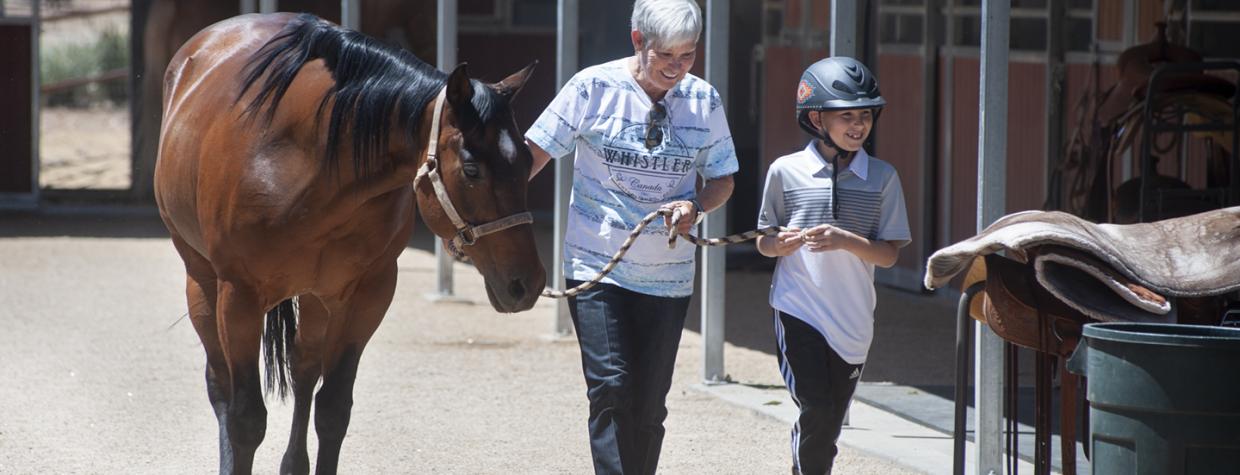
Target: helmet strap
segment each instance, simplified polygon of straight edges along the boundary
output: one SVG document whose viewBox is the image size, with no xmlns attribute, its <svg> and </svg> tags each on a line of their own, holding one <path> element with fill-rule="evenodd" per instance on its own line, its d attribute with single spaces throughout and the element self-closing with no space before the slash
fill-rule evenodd
<svg viewBox="0 0 1240 475">
<path fill-rule="evenodd" d="M 835 151 L 831 154 L 832 176 L 831 209 L 833 221 L 838 221 L 838 214 L 840 206 L 838 190 L 838 182 L 840 170 L 839 160 L 849 158 L 856 152 L 849 152 L 840 147 L 831 139 L 829 133 L 820 125 L 815 127 L 818 132 L 819 138 L 828 150 Z"/>
<path fill-rule="evenodd" d="M 838 190 L 839 186 L 838 182 L 839 172 L 839 158 L 844 153 L 840 149 L 833 157 L 832 160 L 831 208 L 833 221 L 838 221 L 839 201 L 839 197 Z"/>
<path fill-rule="evenodd" d="M 855 152 L 846 151 L 837 145 L 830 137 L 829 133 L 822 126 L 816 126 L 817 133 L 817 137 L 827 148 L 829 150 L 833 151 L 832 156 L 832 160 L 843 158 L 851 157 Z"/>
</svg>

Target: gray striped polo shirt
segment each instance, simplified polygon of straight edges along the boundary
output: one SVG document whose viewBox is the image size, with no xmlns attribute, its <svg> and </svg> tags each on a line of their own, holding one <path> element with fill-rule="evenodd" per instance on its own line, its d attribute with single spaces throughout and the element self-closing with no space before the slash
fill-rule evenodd
<svg viewBox="0 0 1240 475">
<path fill-rule="evenodd" d="M 839 172 L 837 197 L 840 201 L 838 220 L 832 217 L 832 166 L 811 143 L 803 150 L 777 159 L 769 168 L 758 223 L 759 227 L 779 225 L 804 229 L 823 224 L 830 224 L 871 240 L 891 241 L 902 247 L 911 239 L 903 193 L 898 175 L 893 166 L 869 155 L 863 150 L 859 151 L 847 168 Z M 831 347 L 849 364 L 864 364 L 872 338 L 875 297 L 873 282 L 874 266 L 843 250 L 813 253 L 803 246 L 791 255 L 779 258 L 772 284 L 770 303 L 772 307 L 801 319 L 822 333 Z"/>
</svg>

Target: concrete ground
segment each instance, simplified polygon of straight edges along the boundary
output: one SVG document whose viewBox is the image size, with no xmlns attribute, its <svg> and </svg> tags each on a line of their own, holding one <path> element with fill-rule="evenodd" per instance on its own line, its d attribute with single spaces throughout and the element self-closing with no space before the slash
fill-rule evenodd
<svg viewBox="0 0 1240 475">
<path fill-rule="evenodd" d="M 210 473 L 217 469 L 216 424 L 205 395 L 202 351 L 190 324 L 184 319 L 183 268 L 152 210 L 62 210 L 38 214 L 0 213 L 0 369 L 0 473 Z M 590 473 L 590 459 L 585 427 L 586 402 L 575 340 L 550 338 L 553 308 L 549 300 L 522 314 L 498 315 L 486 304 L 478 273 L 465 265 L 456 265 L 456 293 L 477 303 L 435 303 L 425 298 L 435 279 L 434 258 L 424 231 L 401 258 L 397 297 L 363 358 L 356 387 L 352 422 L 342 456 L 342 470 L 357 473 Z M 700 383 L 702 350 L 694 313 L 680 348 L 660 472 L 665 473 L 788 473 L 788 404 L 770 348 L 769 315 L 761 309 L 767 283 L 760 272 L 739 271 L 729 276 L 728 372 L 737 384 L 705 388 Z M 861 405 L 854 408 L 854 427 L 845 433 L 836 473 L 893 474 L 948 470 L 900 460 L 906 452 L 858 436 L 871 427 L 899 428 L 908 421 Z M 883 335 L 891 331 L 925 335 L 925 331 L 895 330 L 905 323 L 927 322 L 927 314 L 879 318 L 880 332 L 866 380 L 891 380 L 913 374 L 920 378 L 950 373 L 936 354 L 911 354 Z M 255 463 L 258 473 L 274 472 L 287 438 L 291 404 L 268 398 L 268 431 Z M 756 404 L 718 394 L 718 388 L 762 391 Z M 931 432 L 906 438 L 915 450 L 917 437 L 942 441 L 944 435 Z"/>
</svg>

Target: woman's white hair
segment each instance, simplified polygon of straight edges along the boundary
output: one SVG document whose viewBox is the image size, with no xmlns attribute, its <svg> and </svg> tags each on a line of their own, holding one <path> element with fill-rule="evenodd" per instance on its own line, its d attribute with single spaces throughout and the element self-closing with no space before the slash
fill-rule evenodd
<svg viewBox="0 0 1240 475">
<path fill-rule="evenodd" d="M 702 16 L 700 8 L 694 0 L 636 0 L 632 15 L 632 30 L 639 31 L 642 35 L 645 48 L 680 45 L 690 43 L 696 43 L 699 39 L 702 27 Z"/>
</svg>

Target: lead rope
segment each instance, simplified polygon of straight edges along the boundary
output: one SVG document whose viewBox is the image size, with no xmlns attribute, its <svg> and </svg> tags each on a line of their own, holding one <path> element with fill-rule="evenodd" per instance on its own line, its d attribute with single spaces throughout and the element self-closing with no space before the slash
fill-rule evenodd
<svg viewBox="0 0 1240 475">
<path fill-rule="evenodd" d="M 674 211 L 665 209 L 661 209 L 650 213 L 639 222 L 608 263 L 594 278 L 570 289 L 560 291 L 550 288 L 545 289 L 540 295 L 551 298 L 564 298 L 573 297 L 597 284 L 614 269 L 647 225 L 659 216 L 671 216 L 673 225 L 669 228 L 668 247 L 673 248 L 678 238 L 684 239 L 699 247 L 720 246 L 739 243 L 754 239 L 760 236 L 774 236 L 788 229 L 780 226 L 767 227 L 717 238 L 702 238 L 688 234 L 675 234 L 676 223 L 680 220 L 681 213 L 678 209 Z"/>
</svg>

